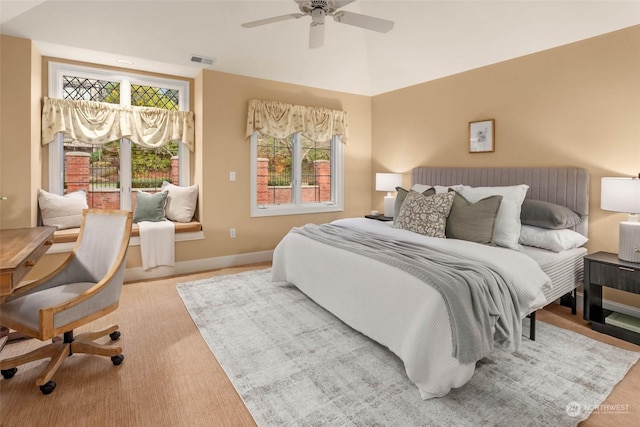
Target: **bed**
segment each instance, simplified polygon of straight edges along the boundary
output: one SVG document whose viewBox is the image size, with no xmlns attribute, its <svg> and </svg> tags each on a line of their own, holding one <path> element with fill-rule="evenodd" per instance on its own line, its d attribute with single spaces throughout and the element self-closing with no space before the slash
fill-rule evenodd
<svg viewBox="0 0 640 427">
<path fill-rule="evenodd" d="M 456 307 L 442 289 L 424 284 L 425 280 L 409 268 L 398 268 L 395 262 L 377 259 L 376 251 L 348 250 L 329 240 L 303 233 L 295 228 L 283 238 L 274 252 L 272 280 L 292 283 L 317 303 L 335 315 L 348 325 L 388 348 L 402 360 L 408 377 L 417 387 L 423 400 L 443 396 L 453 388 L 461 387 L 471 379 L 477 361 L 493 347 L 493 342 L 481 352 L 463 353 L 466 340 L 474 333 L 451 308 Z M 516 350 L 521 334 L 521 319 L 576 288 L 582 281 L 582 257 L 587 251 L 583 248 L 575 248 L 557 253 L 537 248 L 524 247 L 520 250 L 480 244 L 463 240 L 426 237 L 410 231 L 394 228 L 393 224 L 362 218 L 348 218 L 331 222 L 332 230 L 344 235 L 371 236 L 368 240 L 393 249 L 398 241 L 413 248 L 426 246 L 424 253 L 435 259 L 455 254 L 457 262 L 468 262 L 499 273 L 499 279 L 508 284 L 508 291 L 499 290 L 500 303 L 491 302 L 492 320 L 490 327 L 494 337 L 501 336 L 501 344 Z M 570 229 L 586 237 L 588 228 L 588 199 L 589 177 L 585 170 L 577 168 L 434 168 L 422 167 L 412 170 L 412 185 L 490 187 L 526 185 L 526 198 L 564 206 L 579 214 L 584 219 Z M 515 317 L 505 308 L 510 300 L 514 305 Z M 314 226 L 313 232 L 319 232 L 320 226 Z M 465 270 L 458 267 L 451 270 Z"/>
</svg>

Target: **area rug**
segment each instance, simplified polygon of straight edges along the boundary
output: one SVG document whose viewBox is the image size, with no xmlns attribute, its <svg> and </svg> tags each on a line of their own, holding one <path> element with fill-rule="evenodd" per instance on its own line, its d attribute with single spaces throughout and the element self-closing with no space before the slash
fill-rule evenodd
<svg viewBox="0 0 640 427">
<path fill-rule="evenodd" d="M 408 380 L 401 361 L 392 352 L 352 329 L 308 298 L 291 284 L 270 282 L 270 269 L 266 269 L 178 284 L 177 289 L 200 332 L 231 381 L 259 426 L 420 426 L 527 426 L 532 425 L 575 426 L 597 408 L 638 359 L 640 354 L 601 343 L 576 333 L 538 321 L 536 342 L 523 338 L 521 349 L 515 353 L 498 350 L 479 362 L 471 382 L 441 398 L 422 401 L 416 387 Z"/>
</svg>

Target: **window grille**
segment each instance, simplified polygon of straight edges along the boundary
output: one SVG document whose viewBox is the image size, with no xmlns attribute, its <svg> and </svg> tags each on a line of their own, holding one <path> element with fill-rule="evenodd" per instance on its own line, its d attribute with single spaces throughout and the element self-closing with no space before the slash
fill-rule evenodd
<svg viewBox="0 0 640 427">
<path fill-rule="evenodd" d="M 77 77 L 75 76 L 63 76 L 63 87 L 64 99 L 77 100 L 84 100 L 116 104 L 120 104 L 120 83 L 102 80 Z"/>
<path fill-rule="evenodd" d="M 131 87 L 131 106 L 147 106 L 160 108 L 170 110 L 179 110 L 179 91 L 170 89 L 132 84 Z"/>
</svg>

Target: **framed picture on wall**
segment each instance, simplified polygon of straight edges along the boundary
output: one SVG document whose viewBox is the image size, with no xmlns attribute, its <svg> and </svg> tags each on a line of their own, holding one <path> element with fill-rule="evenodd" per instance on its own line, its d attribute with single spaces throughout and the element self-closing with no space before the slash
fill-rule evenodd
<svg viewBox="0 0 640 427">
<path fill-rule="evenodd" d="M 469 123 L 469 153 L 495 152 L 495 139 L 494 141 L 495 132 L 494 119 L 487 119 L 489 120 L 478 121 Z"/>
</svg>

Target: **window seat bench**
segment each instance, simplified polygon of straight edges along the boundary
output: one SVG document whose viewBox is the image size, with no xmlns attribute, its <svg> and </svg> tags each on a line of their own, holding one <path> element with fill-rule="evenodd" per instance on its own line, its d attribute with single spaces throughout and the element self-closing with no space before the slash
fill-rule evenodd
<svg viewBox="0 0 640 427">
<path fill-rule="evenodd" d="M 79 234 L 79 228 L 74 228 L 70 229 L 58 230 L 54 233 L 53 244 L 64 243 L 72 243 L 76 241 Z M 200 232 L 202 228 L 200 221 L 190 221 L 192 222 L 184 223 L 174 222 L 175 226 L 175 233 L 177 234 L 181 233 Z M 139 237 L 139 228 L 137 224 L 132 224 L 132 230 L 131 237 Z"/>
</svg>

